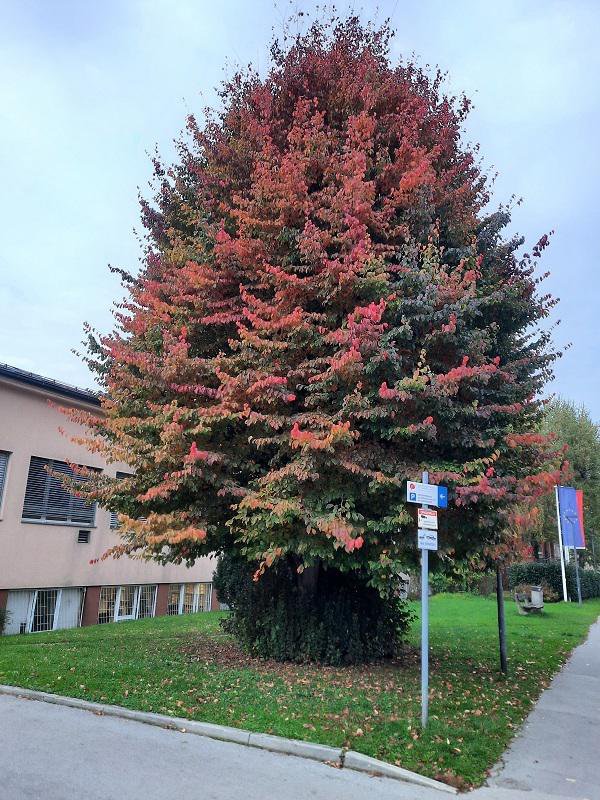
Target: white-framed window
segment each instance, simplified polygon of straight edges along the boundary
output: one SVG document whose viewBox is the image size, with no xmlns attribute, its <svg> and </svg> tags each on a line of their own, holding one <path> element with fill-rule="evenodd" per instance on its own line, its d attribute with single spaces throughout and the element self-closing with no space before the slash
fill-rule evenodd
<svg viewBox="0 0 600 800">
<path fill-rule="evenodd" d="M 139 587 L 130 585 L 119 587 L 117 607 L 116 620 L 131 620 L 136 618 L 137 612 L 137 603 L 139 595 Z"/>
<path fill-rule="evenodd" d="M 118 587 L 101 587 L 100 593 L 98 617 L 98 623 L 102 624 L 115 621 L 115 612 L 117 593 Z"/>
<path fill-rule="evenodd" d="M 8 466 L 10 453 L 7 451 L 0 450 L 0 516 L 2 512 L 4 494 L 8 471 Z"/>
<path fill-rule="evenodd" d="M 32 590 L 19 590 L 9 591 L 7 598 L 8 623 L 5 630 L 6 634 L 31 633 L 78 627 L 81 623 L 85 593 L 85 588 L 47 588 Z"/>
<path fill-rule="evenodd" d="M 197 610 L 197 602 L 198 598 L 197 591 L 197 587 L 193 584 L 183 584 L 183 599 L 182 608 L 180 613 L 186 614 L 193 613 Z"/>
<path fill-rule="evenodd" d="M 157 585 L 121 585 L 123 586 L 101 587 L 98 617 L 98 624 L 150 617 L 155 615 Z"/>
<path fill-rule="evenodd" d="M 81 483 L 88 481 L 87 477 L 76 475 L 67 462 L 31 456 L 22 515 L 22 521 L 94 526 L 96 503 L 88 504 L 84 499 L 69 492 L 63 485 L 60 479 L 49 473 L 48 470 L 72 478 Z"/>
<path fill-rule="evenodd" d="M 195 613 L 199 611 L 209 611 L 211 605 L 212 583 L 202 583 L 198 584 L 190 583 L 180 584 L 172 584 L 169 586 L 167 614 L 172 615 Z"/>
<path fill-rule="evenodd" d="M 53 589 L 36 590 L 34 601 L 31 607 L 31 619 L 28 626 L 29 632 L 37 632 L 53 630 L 58 619 L 60 607 L 61 594 L 61 590 Z"/>
<path fill-rule="evenodd" d="M 183 584 L 170 584 L 168 594 L 167 615 L 177 615 L 181 613 L 181 606 L 182 592 Z"/>
<path fill-rule="evenodd" d="M 197 610 L 200 611 L 207 612 L 211 610 L 212 598 L 212 583 L 200 583 L 198 586 L 198 606 Z"/>
<path fill-rule="evenodd" d="M 155 612 L 157 592 L 157 585 L 144 585 L 139 587 L 138 615 L 138 619 L 146 618 L 155 616 Z"/>
</svg>

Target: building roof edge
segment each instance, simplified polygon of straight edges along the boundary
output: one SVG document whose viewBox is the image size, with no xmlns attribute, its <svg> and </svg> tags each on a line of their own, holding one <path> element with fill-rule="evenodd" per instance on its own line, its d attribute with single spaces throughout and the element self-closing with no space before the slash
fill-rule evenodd
<svg viewBox="0 0 600 800">
<path fill-rule="evenodd" d="M 48 391 L 66 398 L 82 401 L 97 406 L 101 406 L 101 396 L 100 392 L 71 385 L 11 366 L 0 362 L 0 378 L 4 378 L 19 383 Z"/>
</svg>

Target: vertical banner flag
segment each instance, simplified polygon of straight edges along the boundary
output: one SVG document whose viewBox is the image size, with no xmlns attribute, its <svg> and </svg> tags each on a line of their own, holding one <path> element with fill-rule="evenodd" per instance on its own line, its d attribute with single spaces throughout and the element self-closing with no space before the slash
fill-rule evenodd
<svg viewBox="0 0 600 800">
<path fill-rule="evenodd" d="M 566 487 L 558 486 L 558 499 L 560 519 L 563 542 L 563 547 L 571 547 L 583 549 L 586 547 L 585 540 L 583 520 L 583 492 L 572 487 Z"/>
</svg>

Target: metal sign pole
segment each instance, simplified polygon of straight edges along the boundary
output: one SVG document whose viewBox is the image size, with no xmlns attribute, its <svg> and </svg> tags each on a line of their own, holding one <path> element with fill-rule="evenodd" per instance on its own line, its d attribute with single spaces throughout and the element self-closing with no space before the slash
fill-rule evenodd
<svg viewBox="0 0 600 800">
<path fill-rule="evenodd" d="M 421 701 L 422 709 L 421 720 L 423 729 L 428 725 L 429 687 L 429 559 L 428 550 L 438 550 L 438 523 L 437 508 L 448 508 L 448 488 L 443 486 L 429 484 L 429 474 L 426 470 L 422 472 L 422 483 L 407 480 L 407 494 L 406 499 L 408 503 L 414 503 L 420 506 L 417 511 L 417 545 L 421 552 Z"/>
<path fill-rule="evenodd" d="M 559 487 L 555 485 L 555 495 L 559 542 L 560 557 L 563 595 L 564 602 L 568 602 L 566 578 L 564 559 L 564 552 L 562 532 L 559 501 Z"/>
<path fill-rule="evenodd" d="M 578 604 L 581 605 L 582 603 L 581 589 L 580 580 L 578 559 L 577 548 L 574 545 L 573 549 L 576 577 L 576 581 L 578 597 Z"/>
<path fill-rule="evenodd" d="M 428 550 L 424 548 L 421 551 L 421 612 L 422 616 L 421 633 L 421 694 L 422 704 L 421 723 L 423 728 L 427 727 L 428 721 L 429 699 L 428 695 L 429 691 L 429 599 L 428 566 Z M 422 482 L 427 485 L 429 481 L 429 476 L 427 471 L 423 471 L 422 476 Z M 430 508 L 425 504 L 421 504 L 423 509 Z"/>
<path fill-rule="evenodd" d="M 504 674 L 508 674 L 507 655 L 506 633 L 504 600 L 504 595 L 501 570 L 499 562 L 496 565 L 496 586 L 497 608 L 497 614 L 499 638 L 500 662 L 501 670 Z"/>
</svg>

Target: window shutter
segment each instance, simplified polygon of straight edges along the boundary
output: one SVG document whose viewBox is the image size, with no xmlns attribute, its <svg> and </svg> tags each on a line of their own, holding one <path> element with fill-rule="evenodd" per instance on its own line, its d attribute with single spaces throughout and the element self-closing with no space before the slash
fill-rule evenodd
<svg viewBox="0 0 600 800">
<path fill-rule="evenodd" d="M 59 477 L 49 474 L 46 468 L 67 477 L 74 477 L 78 482 L 85 483 L 89 478 L 82 476 L 75 476 L 70 466 L 64 462 L 36 457 L 31 458 L 22 516 L 24 520 L 37 520 L 45 522 L 62 522 L 93 526 L 95 515 L 95 504 L 89 505 L 85 500 L 72 494 L 63 486 Z"/>
<path fill-rule="evenodd" d="M 110 529 L 117 529 L 121 526 L 118 520 L 118 512 L 114 511 L 110 511 Z M 121 479 L 133 476 L 129 473 L 122 472 L 116 471 L 116 479 Z"/>
<path fill-rule="evenodd" d="M 8 463 L 9 453 L 5 451 L 0 451 L 0 506 L 1 506 L 3 497 L 7 471 Z"/>
</svg>

